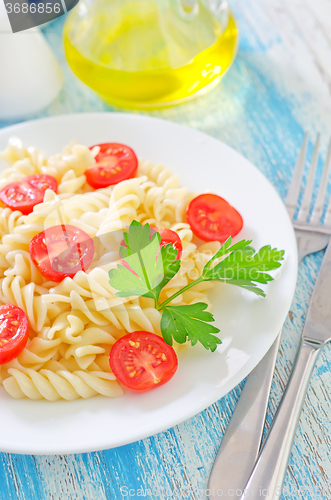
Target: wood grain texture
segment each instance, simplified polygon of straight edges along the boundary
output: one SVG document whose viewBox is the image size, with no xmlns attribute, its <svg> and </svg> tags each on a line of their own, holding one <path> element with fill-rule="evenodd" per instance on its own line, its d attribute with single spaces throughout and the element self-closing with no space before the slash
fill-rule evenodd
<svg viewBox="0 0 331 500">
<path fill-rule="evenodd" d="M 331 128 L 331 102 L 330 98 L 331 76 L 331 23 L 330 2 L 326 0 L 256 0 L 252 2 L 232 0 L 231 4 L 240 26 L 240 49 L 234 65 L 217 88 L 197 101 L 151 114 L 199 129 L 223 141 L 242 153 L 263 172 L 284 198 L 286 194 L 304 130 L 311 130 L 313 139 L 317 129 L 322 132 L 323 155 Z M 243 383 L 214 405 L 182 424 L 148 439 L 108 451 L 78 455 L 38 457 L 0 454 L 0 500 L 19 499 L 53 500 L 76 499 L 97 500 L 126 498 L 156 500 L 181 499 L 204 500 L 207 481 L 218 447 L 240 395 Z M 331 348 L 325 347 L 317 363 L 300 421 L 281 498 L 289 500 L 331 499 Z M 285 325 L 272 388 L 266 429 L 270 424 L 289 376 L 306 315 L 312 290 L 323 256 L 321 252 L 305 259 L 300 266 L 296 293 Z M 63 53 L 61 35 L 63 20 L 59 19 L 43 29 L 62 66 L 65 80 L 64 89 L 54 103 L 36 117 L 66 113 L 110 110 L 115 109 L 101 102 L 98 97 L 74 77 L 67 65 Z M 319 171 L 323 165 L 320 158 Z"/>
</svg>

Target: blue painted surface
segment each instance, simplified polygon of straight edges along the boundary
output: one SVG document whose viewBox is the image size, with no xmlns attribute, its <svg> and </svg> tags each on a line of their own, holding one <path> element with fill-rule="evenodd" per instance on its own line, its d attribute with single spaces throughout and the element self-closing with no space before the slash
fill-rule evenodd
<svg viewBox="0 0 331 500">
<path fill-rule="evenodd" d="M 227 143 L 252 161 L 270 180 L 284 199 L 304 131 L 321 129 L 324 141 L 331 120 L 325 117 L 322 100 L 317 96 L 318 89 L 305 82 L 303 69 L 296 65 L 299 52 L 289 44 L 289 34 L 299 37 L 291 25 L 280 33 L 273 21 L 271 9 L 281 7 L 281 3 L 268 1 L 246 2 L 242 0 L 234 0 L 232 4 L 240 26 L 241 36 L 239 53 L 234 65 L 218 87 L 209 94 L 196 101 L 178 107 L 150 113 L 157 116 L 197 128 Z M 240 395 L 243 383 L 226 396 L 198 415 L 176 427 L 145 440 L 119 448 L 102 452 L 77 455 L 38 457 L 0 454 L 0 500 L 15 499 L 61 499 L 98 499 L 145 498 L 149 500 L 180 498 L 203 500 L 208 477 L 220 442 Z M 294 445 L 281 499 L 293 500 L 304 499 L 331 498 L 330 476 L 331 436 L 330 426 L 331 404 L 330 347 L 323 350 L 313 375 Z M 299 270 L 298 283 L 290 314 L 286 320 L 267 417 L 267 427 L 269 426 L 289 375 L 323 252 L 305 259 Z M 62 65 L 65 80 L 64 89 L 55 101 L 39 115 L 31 118 L 75 112 L 110 111 L 116 109 L 103 103 L 97 96 L 74 77 L 66 63 L 63 52 L 61 34 L 63 19 L 59 19 L 46 27 L 44 33 Z M 318 82 L 322 90 L 319 95 L 323 95 L 323 82 Z M 0 122 L 1 127 L 11 124 Z"/>
</svg>

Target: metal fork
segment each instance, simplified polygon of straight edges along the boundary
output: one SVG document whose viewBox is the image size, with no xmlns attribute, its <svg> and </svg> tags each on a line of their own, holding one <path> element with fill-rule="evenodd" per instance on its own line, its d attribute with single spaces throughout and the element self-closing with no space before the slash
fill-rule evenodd
<svg viewBox="0 0 331 500">
<path fill-rule="evenodd" d="M 249 376 L 247 380 L 238 403 L 221 444 L 208 482 L 209 498 L 218 498 L 217 491 L 227 492 L 232 490 L 235 498 L 240 498 L 260 450 L 270 390 L 280 340 L 281 332 L 273 345 L 265 356 Z M 297 242 L 299 263 L 307 255 L 321 250 L 327 246 L 331 235 L 331 199 L 329 204 L 323 225 L 321 219 L 325 202 L 331 159 L 331 140 L 330 142 L 317 197 L 309 223 L 309 212 L 315 180 L 320 139 L 318 135 L 315 145 L 308 179 L 300 210 L 296 221 L 294 217 L 298 202 L 307 152 L 308 135 L 306 132 L 285 203 L 294 227 Z"/>
<path fill-rule="evenodd" d="M 305 162 L 308 139 L 308 135 L 306 132 L 302 147 L 287 197 L 286 206 L 294 227 L 297 241 L 299 262 L 307 255 L 318 251 L 326 247 L 329 241 L 331 232 L 331 199 L 326 212 L 324 223 L 322 225 L 322 214 L 326 199 L 331 155 L 331 141 L 330 141 L 319 189 L 310 220 L 308 221 L 317 167 L 320 138 L 318 134 L 313 154 L 309 175 L 306 186 L 302 203 L 296 221 L 294 217 L 299 198 L 300 186 L 302 182 L 303 173 Z"/>
</svg>

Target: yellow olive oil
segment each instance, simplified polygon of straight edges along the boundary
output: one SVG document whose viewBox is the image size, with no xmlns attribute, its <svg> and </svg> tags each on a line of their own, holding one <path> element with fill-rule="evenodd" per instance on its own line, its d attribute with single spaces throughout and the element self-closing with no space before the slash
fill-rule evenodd
<svg viewBox="0 0 331 500">
<path fill-rule="evenodd" d="M 184 102 L 208 91 L 216 85 L 229 67 L 236 54 L 238 35 L 235 21 L 231 13 L 224 30 L 208 12 L 201 9 L 193 23 L 166 12 L 159 12 L 151 1 L 146 3 L 140 0 L 127 11 L 122 8 L 121 13 L 112 15 L 104 9 L 92 9 L 87 15 L 75 9 L 69 17 L 64 27 L 64 46 L 68 63 L 77 76 L 109 103 L 122 107 L 134 109 L 149 109 L 168 106 Z"/>
</svg>

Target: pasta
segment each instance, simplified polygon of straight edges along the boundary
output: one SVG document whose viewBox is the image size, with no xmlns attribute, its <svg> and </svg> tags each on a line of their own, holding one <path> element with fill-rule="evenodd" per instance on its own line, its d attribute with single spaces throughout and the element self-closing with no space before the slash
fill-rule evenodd
<svg viewBox="0 0 331 500">
<path fill-rule="evenodd" d="M 118 260 L 118 248 L 123 230 L 134 220 L 155 225 L 159 228 L 170 228 L 180 236 L 183 248 L 181 269 L 162 291 L 163 300 L 197 278 L 206 262 L 219 248 L 219 243 L 211 242 L 197 249 L 190 226 L 184 222 L 184 211 L 195 194 L 180 186 L 179 178 L 162 166 L 141 160 L 136 177 L 104 189 L 94 190 L 86 183 L 85 169 L 94 164 L 98 148 L 91 149 L 72 142 L 61 153 L 48 158 L 41 152 L 32 147 L 26 149 L 20 139 L 12 138 L 0 156 L 9 166 L 0 175 L 0 189 L 10 183 L 22 180 L 26 175 L 43 174 L 54 176 L 58 183 L 58 193 L 46 190 L 43 203 L 37 204 L 29 215 L 6 208 L 0 208 L 0 304 L 11 304 L 19 306 L 27 316 L 30 328 L 30 337 L 26 346 L 16 359 L 0 366 L 0 382 L 9 395 L 15 398 L 45 399 L 50 401 L 89 398 L 98 394 L 110 397 L 122 396 L 123 391 L 110 368 L 108 360 L 112 345 L 125 334 L 137 330 L 144 330 L 160 334 L 160 312 L 155 309 L 152 300 L 144 297 L 118 298 L 108 282 L 109 263 Z M 32 238 L 46 229 L 59 224 L 69 224 L 85 231 L 94 240 L 96 252 L 88 272 L 80 271 L 72 278 L 67 277 L 60 283 L 51 282 L 41 274 L 31 259 L 29 245 Z M 206 294 L 212 283 L 203 283 L 177 297 L 175 304 L 189 304 L 201 301 L 209 303 Z"/>
</svg>

